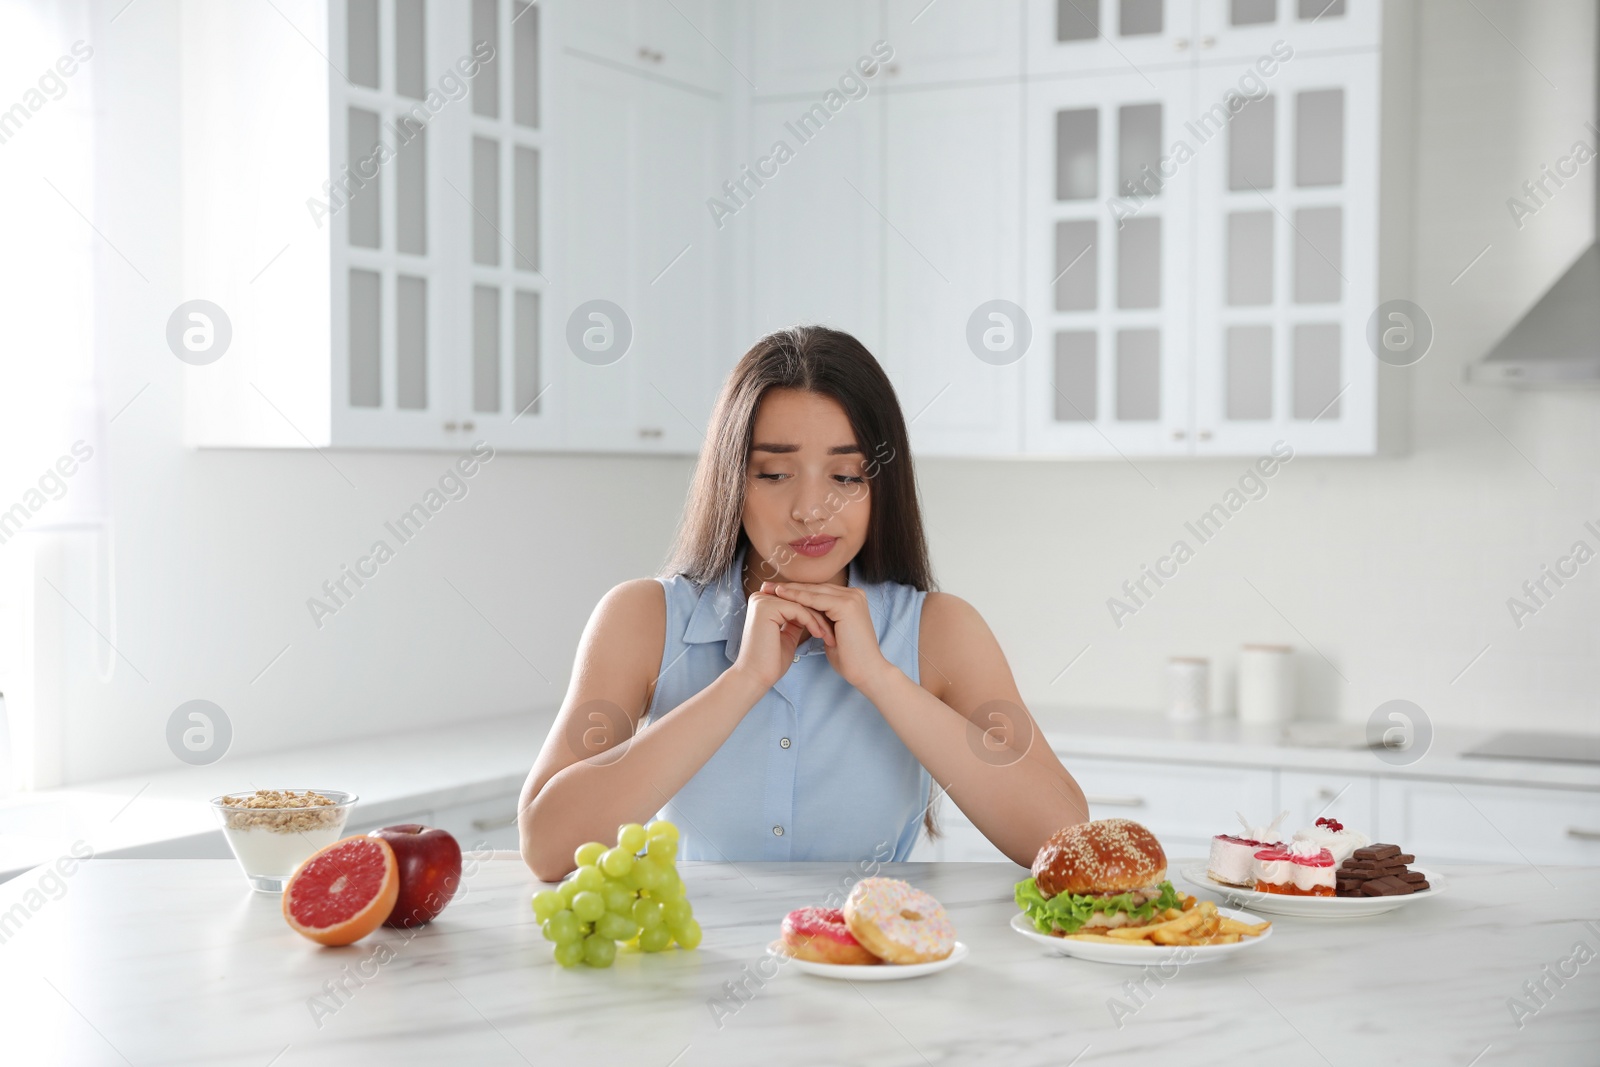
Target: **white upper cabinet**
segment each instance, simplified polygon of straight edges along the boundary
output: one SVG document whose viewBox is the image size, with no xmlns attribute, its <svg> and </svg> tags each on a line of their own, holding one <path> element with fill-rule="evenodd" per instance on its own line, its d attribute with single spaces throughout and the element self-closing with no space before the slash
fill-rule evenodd
<svg viewBox="0 0 1600 1067">
<path fill-rule="evenodd" d="M 472 0 L 471 20 L 454 20 L 449 25 L 456 47 L 469 48 L 476 42 L 491 42 L 496 56 L 475 79 L 458 136 L 448 144 L 443 166 L 453 187 L 442 199 L 458 214 L 462 206 L 470 207 L 470 229 L 462 229 L 463 260 L 470 260 L 470 276 L 452 275 L 454 321 L 446 351 L 460 351 L 465 395 L 461 401 L 463 429 L 505 448 L 559 446 L 561 389 L 555 380 L 560 338 L 552 318 L 550 275 L 559 275 L 550 255 L 551 202 L 560 203 L 565 186 L 558 181 L 548 189 L 550 126 L 560 124 L 561 109 L 546 88 L 550 79 L 539 54 L 547 9 L 518 0 Z"/>
<path fill-rule="evenodd" d="M 1015 83 L 888 93 L 885 97 L 883 212 L 889 229 L 884 241 L 886 341 L 875 353 L 890 375 L 909 426 L 912 445 L 919 454 L 987 455 L 1014 454 L 1020 450 L 1021 325 L 1007 312 L 999 321 L 981 315 L 982 331 L 995 340 L 975 350 L 968 335 L 971 318 L 993 300 L 1023 304 L 1020 270 L 1020 218 L 1016 196 L 1020 175 L 1020 86 Z"/>
<path fill-rule="evenodd" d="M 806 100 L 756 101 L 750 105 L 747 141 L 752 169 L 771 172 L 759 185 L 747 177 L 737 198 L 722 196 L 735 213 L 722 217 L 721 240 L 736 242 L 740 274 L 748 281 L 742 348 L 770 330 L 801 323 L 818 323 L 848 331 L 876 354 L 882 350 L 883 324 L 884 189 L 879 159 L 883 142 L 883 98 L 876 94 L 852 103 L 818 127 Z"/>
<path fill-rule="evenodd" d="M 1188 71 L 1157 72 L 1042 81 L 1028 86 L 1026 272 L 1035 339 L 1026 360 L 1025 442 L 1028 453 L 1094 456 L 1186 454 L 1189 450 L 1190 316 L 1192 307 L 1193 171 L 1164 158 L 1188 109 Z"/>
<path fill-rule="evenodd" d="M 559 445 L 559 425 L 540 393 L 550 382 L 546 280 L 550 267 L 546 189 L 546 51 L 541 7 L 513 0 L 450 4 L 426 0 L 299 0 L 262 15 L 251 5 L 187 5 L 184 10 L 186 289 L 220 306 L 230 319 L 233 341 L 220 360 L 187 372 L 186 438 L 198 445 L 273 447 L 464 447 L 479 437 L 508 448 Z"/>
<path fill-rule="evenodd" d="M 184 4 L 185 295 L 220 306 L 232 335 L 223 357 L 185 370 L 187 440 L 205 446 L 462 448 L 481 438 L 502 449 L 696 454 L 717 392 L 737 356 L 766 331 L 818 322 L 854 333 L 889 372 L 921 454 L 1104 457 L 1258 454 L 1282 438 L 1304 454 L 1359 455 L 1376 451 L 1377 372 L 1364 332 L 1378 299 L 1381 3 L 1373 0 L 385 0 L 276 0 L 275 4 Z"/>
<path fill-rule="evenodd" d="M 724 55 L 730 50 L 725 39 L 726 21 L 720 18 L 715 0 L 579 0 L 563 5 L 564 26 L 563 39 L 567 52 L 617 64 L 619 68 L 702 88 L 721 89 L 732 72 Z"/>
<path fill-rule="evenodd" d="M 1030 76 L 1096 73 L 1127 73 L 1190 63 L 1194 48 L 1196 0 L 1027 0 L 1028 72 Z"/>
<path fill-rule="evenodd" d="M 1377 306 L 1378 156 L 1377 54 L 1369 52 L 1331 57 L 1296 55 L 1274 71 L 1268 94 L 1245 105 L 1216 137 L 1201 148 L 1193 164 L 1201 185 L 1197 202 L 1206 206 L 1196 221 L 1195 416 L 1197 454 L 1262 452 L 1279 439 L 1312 454 L 1368 454 L 1376 448 L 1376 360 L 1365 339 L 1366 322 Z M 1220 67 L 1200 76 L 1202 100 L 1222 100 L 1237 87 L 1232 72 Z"/>
<path fill-rule="evenodd" d="M 636 338 L 639 372 L 646 377 L 641 426 L 661 427 L 661 448 L 676 452 L 697 454 L 703 441 L 718 386 L 733 360 L 725 317 L 729 311 L 722 265 L 730 258 L 725 233 L 719 233 L 706 201 L 727 177 L 722 101 L 699 93 L 651 92 L 645 108 L 641 229 L 638 239 Z"/>
<path fill-rule="evenodd" d="M 648 79 L 570 54 L 563 64 L 570 105 L 567 121 L 582 132 L 582 149 L 562 154 L 566 254 L 557 310 L 565 446 L 574 450 L 697 453 L 712 404 L 711 368 L 724 341 L 713 304 L 717 291 L 715 230 L 703 199 L 717 188 L 716 162 L 721 156 L 716 97 L 653 85 Z"/>
<path fill-rule="evenodd" d="M 1270 51 L 1275 42 L 1284 41 L 1297 53 L 1377 47 L 1381 37 L 1381 0 L 1198 0 L 1195 46 L 1197 58 L 1204 63 L 1223 60 L 1252 60 Z"/>
<path fill-rule="evenodd" d="M 891 87 L 1017 77 L 1021 75 L 1023 2 L 1017 0 L 921 0 L 886 0 L 884 36 L 895 52 L 887 67 L 888 83 Z"/>
<path fill-rule="evenodd" d="M 748 62 L 743 71 L 751 94 L 758 97 L 793 94 L 821 94 L 830 88 L 837 88 L 840 77 L 851 75 L 859 78 L 858 61 L 872 57 L 873 44 L 884 39 L 882 6 L 874 0 L 743 0 L 738 8 L 749 29 Z"/>
</svg>

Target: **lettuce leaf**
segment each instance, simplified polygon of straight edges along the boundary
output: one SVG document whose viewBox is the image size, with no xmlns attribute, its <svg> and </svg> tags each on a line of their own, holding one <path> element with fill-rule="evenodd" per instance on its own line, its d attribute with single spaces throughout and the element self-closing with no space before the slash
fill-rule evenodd
<svg viewBox="0 0 1600 1067">
<path fill-rule="evenodd" d="M 1059 931 L 1064 934 L 1076 933 L 1098 911 L 1112 912 L 1119 911 L 1127 912 L 1135 920 L 1147 921 L 1158 911 L 1181 906 L 1181 899 L 1169 880 L 1159 882 L 1160 896 L 1153 900 L 1140 902 L 1129 892 L 1110 897 L 1101 897 L 1061 893 L 1046 900 L 1032 876 L 1015 885 L 1014 895 L 1016 903 L 1039 932 L 1049 934 Z"/>
</svg>

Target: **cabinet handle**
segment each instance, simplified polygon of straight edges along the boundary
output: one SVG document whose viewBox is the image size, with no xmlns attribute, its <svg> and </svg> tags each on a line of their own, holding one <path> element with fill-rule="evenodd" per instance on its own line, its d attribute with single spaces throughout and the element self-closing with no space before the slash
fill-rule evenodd
<svg viewBox="0 0 1600 1067">
<path fill-rule="evenodd" d="M 1567 831 L 1567 836 L 1581 840 L 1600 841 L 1600 830 L 1592 830 L 1575 827 L 1569 827 Z"/>
<path fill-rule="evenodd" d="M 639 435 L 644 438 L 659 438 L 663 436 L 663 430 L 660 428 L 647 428 L 639 428 Z"/>
<path fill-rule="evenodd" d="M 1183 51 L 1187 49 L 1189 45 L 1189 38 L 1182 37 L 1175 39 L 1174 44 L 1175 50 L 1179 51 Z"/>
<path fill-rule="evenodd" d="M 517 821 L 517 815 L 474 819 L 471 824 L 474 830 L 482 832 L 490 831 L 516 825 Z"/>
<path fill-rule="evenodd" d="M 469 432 L 475 430 L 475 423 L 470 420 L 462 422 L 461 426 L 462 430 Z"/>
<path fill-rule="evenodd" d="M 1203 430 L 1198 431 L 1197 436 L 1199 440 L 1206 441 L 1210 440 L 1212 437 L 1212 431 L 1203 429 Z"/>
<path fill-rule="evenodd" d="M 1186 436 L 1186 431 L 1180 429 L 1172 430 L 1172 436 L 1173 440 L 1183 440 Z"/>
<path fill-rule="evenodd" d="M 1339 794 L 1330 788 L 1324 787 L 1317 790 L 1317 799 L 1324 801 L 1331 801 L 1336 798 Z"/>
<path fill-rule="evenodd" d="M 896 76 L 900 71 L 899 64 L 889 64 L 885 69 L 890 76 Z"/>
<path fill-rule="evenodd" d="M 1119 807 L 1144 807 L 1146 802 L 1144 797 L 1137 795 L 1086 795 L 1085 799 L 1091 805 Z"/>
<path fill-rule="evenodd" d="M 450 432 L 454 432 L 457 428 L 457 424 L 453 421 L 446 421 L 443 425 L 445 431 Z"/>
<path fill-rule="evenodd" d="M 663 62 L 664 54 L 658 51 L 653 50 L 647 47 L 641 46 L 638 53 L 640 58 L 647 61 L 657 63 Z"/>
<path fill-rule="evenodd" d="M 1214 36 L 1206 35 L 1201 38 L 1200 43 L 1200 47 L 1207 49 L 1214 47 L 1216 40 Z"/>
</svg>

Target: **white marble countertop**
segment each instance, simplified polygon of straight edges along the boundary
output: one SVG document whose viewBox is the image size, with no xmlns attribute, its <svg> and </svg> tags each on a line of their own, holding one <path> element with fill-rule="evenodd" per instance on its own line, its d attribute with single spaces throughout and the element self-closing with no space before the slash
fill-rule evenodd
<svg viewBox="0 0 1600 1067">
<path fill-rule="evenodd" d="M 8 924 L 0 950 L 0 1058 L 8 1063 L 269 1065 L 622 1063 L 655 1067 L 707 1064 L 1084 1064 L 1451 1064 L 1593 1064 L 1600 1031 L 1600 956 L 1576 965 L 1559 986 L 1546 976 L 1582 944 L 1600 954 L 1600 925 L 1589 924 L 1600 889 L 1600 868 L 1447 867 L 1448 893 L 1366 921 L 1278 919 L 1274 936 L 1258 949 L 1180 972 L 1137 999 L 1129 989 L 1145 972 L 1054 957 L 1008 928 L 1017 868 L 1007 864 L 889 864 L 883 871 L 928 889 L 946 905 L 971 955 L 948 972 L 900 983 L 838 983 L 783 969 L 731 1002 L 726 987 L 754 970 L 788 909 L 817 902 L 856 874 L 849 864 L 685 864 L 681 869 L 706 936 L 698 951 L 626 955 L 609 971 L 557 968 L 527 906 L 536 882 L 517 860 L 481 861 L 442 918 L 413 936 L 386 928 L 343 950 L 320 948 L 288 930 L 275 897 L 251 892 L 231 860 L 92 860 L 45 892 L 37 870 L 0 886 L 0 912 Z M 1507 1002 L 1515 996 L 1538 1008 L 1517 1026 Z M 1114 999 L 1138 1007 L 1117 1026 L 1109 1006 Z M 1523 984 L 1545 979 L 1545 1002 L 1530 1002 Z M 325 991 L 343 982 L 338 1002 Z"/>
</svg>

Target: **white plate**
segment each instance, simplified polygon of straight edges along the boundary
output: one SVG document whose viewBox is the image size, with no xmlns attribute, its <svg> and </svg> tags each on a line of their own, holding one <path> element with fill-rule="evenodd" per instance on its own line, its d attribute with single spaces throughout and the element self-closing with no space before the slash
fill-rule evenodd
<svg viewBox="0 0 1600 1067">
<path fill-rule="evenodd" d="M 1410 870 L 1424 874 L 1430 885 L 1429 889 L 1410 894 L 1379 897 L 1312 897 L 1262 893 L 1254 890 L 1225 885 L 1210 878 L 1205 862 L 1182 867 L 1182 877 L 1191 885 L 1213 891 L 1234 903 L 1244 905 L 1263 913 L 1297 917 L 1352 918 L 1371 916 L 1392 911 L 1411 903 L 1436 896 L 1444 892 L 1445 886 L 1437 874 L 1425 868 L 1408 864 Z"/>
<path fill-rule="evenodd" d="M 1273 935 L 1270 927 L 1259 936 L 1242 938 L 1236 943 L 1186 947 L 1154 945 L 1147 941 L 1131 942 L 1125 946 L 1092 941 L 1081 941 L 1039 932 L 1024 913 L 1019 912 L 1011 920 L 1011 928 L 1029 939 L 1051 948 L 1060 954 L 1093 962 L 1135 966 L 1202 963 L 1214 961 L 1264 942 Z M 1259 917 L 1243 911 L 1218 907 L 1219 913 L 1226 917 L 1253 924 L 1263 921 Z"/>
<path fill-rule="evenodd" d="M 942 960 L 921 964 L 896 965 L 892 964 L 858 965 L 824 964 L 791 957 L 769 945 L 768 953 L 788 960 L 784 967 L 792 967 L 803 973 L 821 977 L 857 981 L 887 981 L 914 978 L 939 972 L 955 965 L 968 956 L 969 950 L 964 943 L 957 941 L 951 954 Z"/>
</svg>

